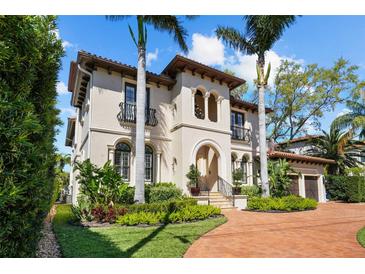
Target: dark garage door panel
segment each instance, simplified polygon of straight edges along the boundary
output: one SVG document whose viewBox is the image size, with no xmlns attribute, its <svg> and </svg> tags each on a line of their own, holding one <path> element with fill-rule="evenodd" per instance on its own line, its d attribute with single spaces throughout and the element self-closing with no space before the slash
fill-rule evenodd
<svg viewBox="0 0 365 274">
<path fill-rule="evenodd" d="M 305 188 L 306 198 L 312 198 L 318 201 L 318 177 L 316 176 L 305 176 Z"/>
<path fill-rule="evenodd" d="M 290 194 L 297 195 L 299 195 L 299 179 L 298 175 L 291 175 L 289 176 L 292 181 L 292 183 L 289 189 Z"/>
</svg>

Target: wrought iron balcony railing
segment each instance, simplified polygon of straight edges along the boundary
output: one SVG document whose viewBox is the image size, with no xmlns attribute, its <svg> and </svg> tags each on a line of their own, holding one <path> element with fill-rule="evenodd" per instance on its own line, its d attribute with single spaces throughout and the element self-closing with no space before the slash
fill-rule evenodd
<svg viewBox="0 0 365 274">
<path fill-rule="evenodd" d="M 237 126 L 231 126 L 232 135 L 232 139 L 237 140 L 245 141 L 250 143 L 251 141 L 251 131 L 252 130 Z"/>
<path fill-rule="evenodd" d="M 118 119 L 120 123 L 136 123 L 136 105 L 122 102 L 119 106 L 121 110 L 117 116 Z M 158 121 L 155 114 L 156 114 L 156 110 L 151 108 L 146 108 L 145 111 L 145 124 L 149 126 L 156 126 L 158 123 Z"/>
</svg>

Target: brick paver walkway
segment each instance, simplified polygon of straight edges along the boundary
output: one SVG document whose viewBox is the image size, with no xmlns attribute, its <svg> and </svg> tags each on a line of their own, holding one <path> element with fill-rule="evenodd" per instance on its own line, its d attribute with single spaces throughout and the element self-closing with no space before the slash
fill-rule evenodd
<svg viewBox="0 0 365 274">
<path fill-rule="evenodd" d="M 228 222 L 208 233 L 195 242 L 186 252 L 185 257 L 309 257 L 365 257 L 365 249 L 360 246 L 356 239 L 356 232 L 365 225 L 365 204 L 332 203 L 320 204 L 316 210 L 303 212 L 289 213 L 260 213 L 232 210 L 222 212 L 228 217 Z"/>
</svg>

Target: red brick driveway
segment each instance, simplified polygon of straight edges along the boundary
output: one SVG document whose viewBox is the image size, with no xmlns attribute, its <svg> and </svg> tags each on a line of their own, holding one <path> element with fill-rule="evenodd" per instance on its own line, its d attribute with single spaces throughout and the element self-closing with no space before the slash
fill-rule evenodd
<svg viewBox="0 0 365 274">
<path fill-rule="evenodd" d="M 330 203 L 320 204 L 317 210 L 304 212 L 290 213 L 260 213 L 232 210 L 224 212 L 229 221 L 208 233 L 195 242 L 186 252 L 185 257 L 292 257 L 365 257 L 365 249 L 360 246 L 356 239 L 356 234 L 359 229 L 365 226 L 365 204 Z"/>
</svg>

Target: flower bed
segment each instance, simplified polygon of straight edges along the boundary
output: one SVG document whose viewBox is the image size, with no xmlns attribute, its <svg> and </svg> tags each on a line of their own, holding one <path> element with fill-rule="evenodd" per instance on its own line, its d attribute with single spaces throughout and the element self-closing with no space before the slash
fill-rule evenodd
<svg viewBox="0 0 365 274">
<path fill-rule="evenodd" d="M 286 196 L 278 198 L 270 197 L 266 198 L 258 197 L 254 197 L 248 200 L 248 204 L 247 206 L 248 210 L 268 212 L 283 212 L 300 211 L 311 210 L 316 209 L 318 203 L 313 199 L 305 198 L 293 195 L 289 195 L 291 196 Z"/>
</svg>

